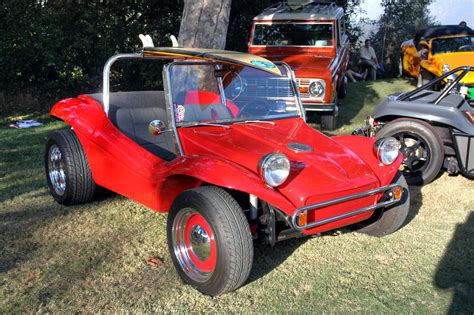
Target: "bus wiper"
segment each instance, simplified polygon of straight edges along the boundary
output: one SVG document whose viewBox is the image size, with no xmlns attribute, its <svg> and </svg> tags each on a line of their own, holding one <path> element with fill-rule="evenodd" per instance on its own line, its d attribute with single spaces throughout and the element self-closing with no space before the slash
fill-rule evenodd
<svg viewBox="0 0 474 315">
<path fill-rule="evenodd" d="M 196 122 L 182 126 L 179 127 L 184 128 L 200 126 L 213 126 L 225 128 L 231 128 L 227 125 L 215 123 L 197 122 Z"/>
<path fill-rule="evenodd" d="M 239 124 L 256 123 L 261 123 L 275 125 L 276 123 L 272 121 L 260 120 L 247 120 L 243 121 L 236 122 L 233 124 Z"/>
</svg>

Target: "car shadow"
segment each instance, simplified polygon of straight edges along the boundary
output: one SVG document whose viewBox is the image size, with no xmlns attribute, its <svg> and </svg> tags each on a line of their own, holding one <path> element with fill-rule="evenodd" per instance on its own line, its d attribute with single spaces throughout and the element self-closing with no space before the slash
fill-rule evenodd
<svg viewBox="0 0 474 315">
<path fill-rule="evenodd" d="M 66 216 L 74 212 L 84 211 L 84 207 L 62 207 L 61 210 L 51 209 L 50 205 L 46 204 L 39 204 L 16 211 L 11 211 L 0 213 L 0 273 L 5 273 L 19 264 L 30 259 L 34 256 L 40 245 L 35 241 L 33 236 L 37 230 L 47 226 L 58 217 Z"/>
<path fill-rule="evenodd" d="M 401 228 L 402 228 L 409 224 L 418 214 L 421 207 L 423 203 L 423 197 L 421 191 L 422 186 L 409 186 L 410 198 L 410 206 L 408 215 L 404 223 Z"/>
<path fill-rule="evenodd" d="M 247 284 L 257 280 L 263 277 L 272 271 L 286 260 L 290 256 L 292 255 L 294 251 L 304 244 L 310 237 L 304 237 L 302 238 L 292 239 L 277 243 L 274 247 L 259 242 L 255 243 L 254 250 L 254 260 L 251 273 L 247 281 Z"/>
<path fill-rule="evenodd" d="M 453 291 L 453 298 L 449 309 L 448 314 L 472 314 L 474 310 L 474 252 L 474 213 L 472 210 L 467 219 L 464 223 L 457 225 L 453 236 L 445 252 L 443 257 L 439 263 L 434 278 L 434 285 L 439 288 L 445 290 L 449 289 Z"/>
</svg>

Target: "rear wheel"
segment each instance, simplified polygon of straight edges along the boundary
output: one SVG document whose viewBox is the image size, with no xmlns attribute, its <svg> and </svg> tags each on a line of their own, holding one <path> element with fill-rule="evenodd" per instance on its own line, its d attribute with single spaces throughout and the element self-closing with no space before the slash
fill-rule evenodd
<svg viewBox="0 0 474 315">
<path fill-rule="evenodd" d="M 322 130 L 327 130 L 331 131 L 335 129 L 336 125 L 336 118 L 334 114 L 329 114 L 331 115 L 321 115 L 321 125 L 320 125 Z"/>
<path fill-rule="evenodd" d="M 403 174 L 399 172 L 396 176 L 392 183 L 400 184 L 403 189 L 403 195 L 401 200 L 396 204 L 387 208 L 378 210 L 373 217 L 366 221 L 355 226 L 358 232 L 380 237 L 393 233 L 403 226 L 407 218 L 409 212 L 410 198 L 408 186 Z"/>
<path fill-rule="evenodd" d="M 391 136 L 399 140 L 401 145 L 401 151 L 404 157 L 402 165 L 404 174 L 409 185 L 421 185 L 429 183 L 437 176 L 441 169 L 444 158 L 444 148 L 443 143 L 440 137 L 430 125 L 423 121 L 408 119 L 398 119 L 386 124 L 377 134 L 377 138 L 386 137 Z"/>
<path fill-rule="evenodd" d="M 57 131 L 50 135 L 47 141 L 45 153 L 45 168 L 48 185 L 51 193 L 55 200 L 60 204 L 71 205 L 86 203 L 93 199 L 96 189 L 96 185 L 93 180 L 87 159 L 82 147 L 75 133 L 71 130 Z"/>
<path fill-rule="evenodd" d="M 225 191 L 217 187 L 206 186 L 186 191 L 177 197 L 168 216 L 167 235 L 170 254 L 175 267 L 181 278 L 205 294 L 214 296 L 235 290 L 245 282 L 250 272 L 253 261 L 253 245 L 250 229 L 246 217 L 237 202 Z"/>
</svg>

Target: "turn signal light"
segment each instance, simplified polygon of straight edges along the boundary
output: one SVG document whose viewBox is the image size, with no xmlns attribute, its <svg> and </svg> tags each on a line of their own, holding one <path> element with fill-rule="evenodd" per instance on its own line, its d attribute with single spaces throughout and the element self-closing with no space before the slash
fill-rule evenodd
<svg viewBox="0 0 474 315">
<path fill-rule="evenodd" d="M 399 187 L 395 187 L 397 188 L 394 188 L 392 192 L 393 192 L 393 198 L 397 200 L 401 199 L 402 195 L 402 189 Z"/>
<path fill-rule="evenodd" d="M 298 224 L 299 226 L 303 226 L 307 225 L 307 211 L 304 211 L 300 213 L 298 217 Z"/>
</svg>

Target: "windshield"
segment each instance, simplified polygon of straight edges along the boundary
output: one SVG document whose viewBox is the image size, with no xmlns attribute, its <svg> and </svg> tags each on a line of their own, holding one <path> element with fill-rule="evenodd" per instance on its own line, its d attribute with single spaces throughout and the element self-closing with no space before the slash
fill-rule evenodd
<svg viewBox="0 0 474 315">
<path fill-rule="evenodd" d="M 474 36 L 466 36 L 464 37 L 448 38 L 432 39 L 432 53 L 433 55 L 446 53 L 457 52 L 470 51 L 474 51 Z"/>
<path fill-rule="evenodd" d="M 252 45 L 281 46 L 304 46 L 327 47 L 333 46 L 333 23 L 283 23 L 271 24 L 257 23 L 254 27 L 254 31 Z"/>
<path fill-rule="evenodd" d="M 292 82 L 287 75 L 286 67 L 278 66 L 283 76 L 279 76 L 267 72 L 248 67 L 227 64 L 180 62 L 172 64 L 169 68 L 169 85 L 176 122 L 178 126 L 192 125 L 198 123 L 229 123 L 253 120 L 269 120 L 282 118 L 295 117 L 300 115 L 296 96 Z"/>
</svg>

